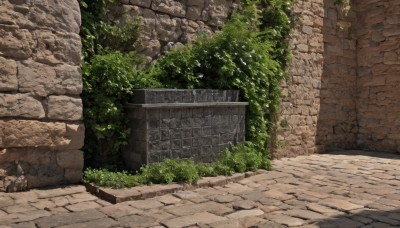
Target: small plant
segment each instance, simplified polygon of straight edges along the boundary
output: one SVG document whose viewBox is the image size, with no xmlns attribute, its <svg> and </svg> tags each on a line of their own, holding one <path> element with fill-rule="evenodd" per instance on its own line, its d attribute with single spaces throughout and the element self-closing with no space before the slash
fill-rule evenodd
<svg viewBox="0 0 400 228">
<path fill-rule="evenodd" d="M 140 175 L 131 175 L 125 171 L 121 172 L 115 172 L 104 169 L 95 169 L 87 168 L 84 173 L 84 177 L 82 181 L 84 183 L 95 183 L 99 186 L 117 188 L 134 187 L 145 183 Z"/>
<path fill-rule="evenodd" d="M 144 184 L 153 184 L 178 182 L 179 183 L 188 183 L 195 184 L 201 177 L 223 175 L 231 175 L 236 172 L 256 171 L 258 169 L 270 169 L 271 166 L 268 159 L 259 152 L 255 151 L 255 147 L 248 143 L 235 147 L 233 152 L 226 150 L 225 152 L 217 162 L 207 164 L 201 163 L 195 164 L 192 159 L 182 160 L 175 160 L 167 159 L 162 162 L 150 164 L 142 167 L 138 173 L 133 175 L 126 172 L 114 172 L 104 169 L 85 169 L 83 183 L 93 183 L 99 186 L 117 188 L 131 187 Z"/>
</svg>

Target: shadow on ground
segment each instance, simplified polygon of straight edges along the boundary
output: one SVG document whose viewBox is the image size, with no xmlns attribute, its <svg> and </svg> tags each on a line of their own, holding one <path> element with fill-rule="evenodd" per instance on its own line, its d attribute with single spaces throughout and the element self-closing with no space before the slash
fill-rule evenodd
<svg viewBox="0 0 400 228">
<path fill-rule="evenodd" d="M 356 155 L 363 156 L 374 157 L 378 158 L 393 159 L 400 159 L 400 155 L 399 153 L 383 152 L 372 151 L 358 150 L 341 150 L 339 151 L 332 151 L 324 153 L 324 154 L 341 155 L 358 156 Z"/>
<path fill-rule="evenodd" d="M 371 228 L 381 228 L 400 227 L 400 209 L 389 211 L 382 211 L 364 210 L 354 214 L 347 214 L 334 217 L 315 223 L 318 227 L 327 228 L 356 228 L 360 227 Z"/>
</svg>

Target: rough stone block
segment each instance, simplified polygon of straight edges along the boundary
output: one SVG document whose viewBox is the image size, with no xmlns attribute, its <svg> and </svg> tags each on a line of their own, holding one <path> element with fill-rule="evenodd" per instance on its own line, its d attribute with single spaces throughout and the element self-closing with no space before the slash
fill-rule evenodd
<svg viewBox="0 0 400 228">
<path fill-rule="evenodd" d="M 32 54 L 32 50 L 35 46 L 35 42 L 32 35 L 28 30 L 24 29 L 20 29 L 16 26 L 0 25 L 0 34 L 2 34 L 2 38 L 0 41 L 0 49 L 3 56 L 9 57 L 17 59 L 25 59 L 29 58 Z"/>
<path fill-rule="evenodd" d="M 178 0 L 174 1 L 166 0 L 153 0 L 152 3 L 152 9 L 156 11 L 168 14 L 173 16 L 180 17 L 185 17 L 186 13 L 186 7 L 184 3 L 184 1 Z"/>
<path fill-rule="evenodd" d="M 18 90 L 17 67 L 17 63 L 13 60 L 0 57 L 0 91 L 5 91 Z"/>
<path fill-rule="evenodd" d="M 83 116 L 82 115 L 82 100 L 79 98 L 70 97 L 66 96 L 49 96 L 48 101 L 48 118 L 52 119 L 61 120 L 82 120 Z"/>
<path fill-rule="evenodd" d="M 75 184 L 80 182 L 83 176 L 82 173 L 82 168 L 80 169 L 66 169 L 64 175 L 64 181 L 69 184 Z"/>
<path fill-rule="evenodd" d="M 37 46 L 32 56 L 36 62 L 40 62 L 46 64 L 55 64 L 66 63 L 72 65 L 79 66 L 81 59 L 81 41 L 78 35 L 69 34 L 67 35 L 59 33 L 53 33 L 49 31 L 36 30 L 33 34 L 37 43 Z"/>
<path fill-rule="evenodd" d="M 80 94 L 82 89 L 81 78 L 78 68 L 66 65 L 55 68 L 48 65 L 43 64 L 35 62 L 31 60 L 20 62 L 18 64 L 18 69 L 19 91 L 22 92 L 31 92 L 36 94 L 40 96 L 46 96 L 49 94 Z"/>
<path fill-rule="evenodd" d="M 65 151 L 61 151 L 57 153 L 57 163 L 60 167 L 68 169 L 82 170 L 83 168 L 84 163 L 83 156 L 83 152 L 79 150 L 67 150 Z"/>
<path fill-rule="evenodd" d="M 130 2 L 129 0 L 130 4 L 144 7 L 149 8 L 151 4 L 151 1 L 147 0 L 130 0 Z"/>
<path fill-rule="evenodd" d="M 40 98 L 36 98 L 28 94 L 0 94 L 0 117 L 17 117 L 34 118 L 38 118 L 40 119 L 45 117 L 45 113 L 43 105 Z"/>
<path fill-rule="evenodd" d="M 43 122 L 32 120 L 8 120 L 6 121 L 0 121 L 0 135 L 2 135 L 2 143 L 0 147 L 4 148 L 17 147 L 56 147 L 72 149 L 79 149 L 83 146 L 84 130 L 83 125 L 73 124 L 67 124 L 59 122 Z"/>
</svg>

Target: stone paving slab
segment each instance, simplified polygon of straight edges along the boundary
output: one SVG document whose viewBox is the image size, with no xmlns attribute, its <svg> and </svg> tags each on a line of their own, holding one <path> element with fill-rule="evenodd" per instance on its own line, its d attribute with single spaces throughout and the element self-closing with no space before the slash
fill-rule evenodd
<svg viewBox="0 0 400 228">
<path fill-rule="evenodd" d="M 85 186 L 71 186 L 49 189 L 32 190 L 28 192 L 14 193 L 0 193 L 0 228 L 21 227 L 105 227 L 151 227 L 155 228 L 176 227 L 220 228 L 225 227 L 300 227 L 304 228 L 327 227 L 400 227 L 400 155 L 376 152 L 350 151 L 342 151 L 334 153 L 290 158 L 273 161 L 273 171 L 237 175 L 229 179 L 219 177 L 214 180 L 210 177 L 203 180 L 202 185 L 188 187 L 169 193 L 164 189 L 174 189 L 175 185 L 158 188 L 154 186 L 147 186 L 129 190 L 123 196 L 120 190 L 111 190 L 121 194 L 121 199 L 128 200 L 117 204 L 112 204 L 87 192 Z M 142 196 L 136 199 L 131 195 L 140 194 Z M 157 193 L 158 189 L 163 189 L 163 193 Z"/>
</svg>

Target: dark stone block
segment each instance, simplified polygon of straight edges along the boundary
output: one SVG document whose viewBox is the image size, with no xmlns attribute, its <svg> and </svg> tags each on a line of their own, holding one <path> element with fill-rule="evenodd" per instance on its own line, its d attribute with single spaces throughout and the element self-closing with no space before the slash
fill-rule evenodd
<svg viewBox="0 0 400 228">
<path fill-rule="evenodd" d="M 201 128 L 193 128 L 193 137 L 195 137 L 195 138 L 203 136 L 203 132 Z"/>
<path fill-rule="evenodd" d="M 170 126 L 170 119 L 161 119 L 160 128 L 169 128 Z"/>
<path fill-rule="evenodd" d="M 158 130 L 154 130 L 152 131 L 148 131 L 148 137 L 149 141 L 159 141 L 161 138 L 160 131 Z"/>
<path fill-rule="evenodd" d="M 187 129 L 182 129 L 182 138 L 186 138 L 194 136 L 192 134 L 193 129 L 191 128 L 185 128 Z"/>
<path fill-rule="evenodd" d="M 169 140 L 170 138 L 170 131 L 167 129 L 161 129 L 160 131 L 161 135 L 161 139 L 162 141 Z"/>
<path fill-rule="evenodd" d="M 173 117 L 170 121 L 170 128 L 173 129 L 177 128 L 181 128 L 181 119 L 177 117 Z"/>
<path fill-rule="evenodd" d="M 182 147 L 184 148 L 188 148 L 192 147 L 192 138 L 185 138 L 187 139 L 182 139 Z"/>
<path fill-rule="evenodd" d="M 192 158 L 196 161 L 210 162 L 217 158 L 225 149 L 231 145 L 243 142 L 245 134 L 244 128 L 245 120 L 245 107 L 243 103 L 236 103 L 219 105 L 217 102 L 238 102 L 239 95 L 238 91 L 200 90 L 143 89 L 145 90 L 135 90 L 131 102 L 137 105 L 128 105 L 126 109 L 128 119 L 128 123 L 132 130 L 130 136 L 128 136 L 129 142 L 123 149 L 123 154 L 129 168 L 139 170 L 138 164 L 144 164 L 148 163 L 159 162 L 167 158 Z M 167 103 L 175 103 L 170 105 Z"/>
<path fill-rule="evenodd" d="M 182 138 L 182 133 L 181 129 L 174 129 L 170 130 L 170 138 L 173 139 L 178 139 Z"/>
<path fill-rule="evenodd" d="M 176 139 L 178 140 L 172 140 L 171 143 L 171 149 L 175 149 L 174 150 L 182 148 L 182 140 L 180 139 Z"/>
</svg>

